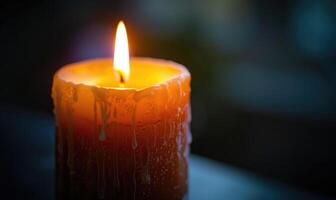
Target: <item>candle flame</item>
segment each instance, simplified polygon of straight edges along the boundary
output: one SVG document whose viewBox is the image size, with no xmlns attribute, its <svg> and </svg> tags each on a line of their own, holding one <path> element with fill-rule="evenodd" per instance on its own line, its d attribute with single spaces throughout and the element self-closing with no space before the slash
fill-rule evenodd
<svg viewBox="0 0 336 200">
<path fill-rule="evenodd" d="M 118 25 L 116 34 L 115 43 L 114 60 L 113 64 L 114 70 L 116 73 L 116 75 L 119 79 L 120 83 L 124 84 L 128 79 L 130 73 L 129 56 L 128 42 L 126 28 L 123 22 L 121 20 Z"/>
</svg>

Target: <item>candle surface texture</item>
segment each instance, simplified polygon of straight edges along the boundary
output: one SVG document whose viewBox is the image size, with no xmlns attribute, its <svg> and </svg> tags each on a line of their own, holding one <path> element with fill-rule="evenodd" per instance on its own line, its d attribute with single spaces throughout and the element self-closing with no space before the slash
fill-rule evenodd
<svg viewBox="0 0 336 200">
<path fill-rule="evenodd" d="M 112 69 L 113 63 L 112 59 L 98 59 L 85 61 L 65 66 L 55 73 L 52 90 L 52 96 L 54 103 L 54 112 L 56 120 L 56 193 L 57 199 L 94 199 L 181 200 L 186 198 L 188 190 L 188 162 L 189 146 L 191 139 L 189 128 L 191 117 L 189 100 L 190 96 L 190 74 L 185 67 L 173 62 L 158 59 L 144 58 L 130 58 L 130 74 L 127 82 L 121 84 L 115 79 L 115 75 Z"/>
</svg>

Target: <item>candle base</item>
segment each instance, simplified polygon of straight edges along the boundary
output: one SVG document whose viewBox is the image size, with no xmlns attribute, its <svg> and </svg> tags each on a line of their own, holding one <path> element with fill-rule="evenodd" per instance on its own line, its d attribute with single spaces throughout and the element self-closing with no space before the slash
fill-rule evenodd
<svg viewBox="0 0 336 200">
<path fill-rule="evenodd" d="M 87 131 L 96 129 L 91 124 L 84 120 L 76 119 L 76 123 L 72 124 L 72 130 L 78 133 L 85 133 L 85 137 L 65 131 L 57 131 L 57 183 L 57 199 L 103 199 L 126 200 L 130 199 L 143 200 L 157 199 L 164 200 L 180 200 L 185 199 L 188 189 L 188 147 L 187 130 L 179 129 L 184 126 L 176 122 L 161 122 L 154 125 L 156 126 L 138 126 L 136 132 L 136 136 L 133 135 L 131 126 L 117 123 L 111 123 L 104 129 L 108 133 L 103 140 L 99 131 Z M 176 127 L 174 131 L 167 127 Z M 136 146 L 134 143 L 136 139 Z"/>
</svg>

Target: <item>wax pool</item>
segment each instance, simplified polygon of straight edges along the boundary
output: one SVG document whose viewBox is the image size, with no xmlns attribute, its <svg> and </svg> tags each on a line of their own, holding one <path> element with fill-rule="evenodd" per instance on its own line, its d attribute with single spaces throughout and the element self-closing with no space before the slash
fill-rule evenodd
<svg viewBox="0 0 336 200">
<path fill-rule="evenodd" d="M 115 199 L 182 200 L 187 196 L 188 188 L 188 161 L 189 145 L 191 138 L 189 130 L 190 114 L 189 98 L 190 94 L 190 75 L 186 68 L 173 62 L 155 59 L 141 58 L 134 58 L 129 61 L 131 65 L 129 81 L 122 86 L 115 80 L 113 72 L 111 59 L 103 59 L 91 60 L 73 64 L 63 67 L 55 74 L 52 91 L 56 124 L 56 199 Z"/>
</svg>

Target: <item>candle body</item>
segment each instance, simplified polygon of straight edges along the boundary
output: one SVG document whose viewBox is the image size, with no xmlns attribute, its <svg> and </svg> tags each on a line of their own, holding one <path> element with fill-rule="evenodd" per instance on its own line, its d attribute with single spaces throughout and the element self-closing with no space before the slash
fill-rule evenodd
<svg viewBox="0 0 336 200">
<path fill-rule="evenodd" d="M 188 189 L 188 162 L 189 144 L 191 139 L 189 131 L 190 113 L 189 97 L 190 93 L 190 74 L 183 68 L 177 68 L 173 75 L 160 81 L 156 84 L 144 83 L 145 87 L 129 89 L 118 89 L 111 87 L 101 87 L 95 83 L 86 84 L 81 82 L 71 81 L 71 78 L 63 78 L 81 68 L 85 68 L 85 74 L 96 70 L 105 69 L 111 62 L 107 60 L 94 60 L 68 66 L 66 70 L 60 71 L 54 77 L 52 96 L 54 101 L 56 122 L 56 159 L 57 199 L 143 199 L 180 200 L 186 197 Z M 139 65 L 139 69 L 148 65 L 161 65 L 164 69 L 176 64 L 170 62 L 144 59 L 133 59 L 133 65 Z M 139 76 L 150 76 L 145 68 Z M 144 81 L 139 80 L 134 85 L 140 85 Z"/>
</svg>

